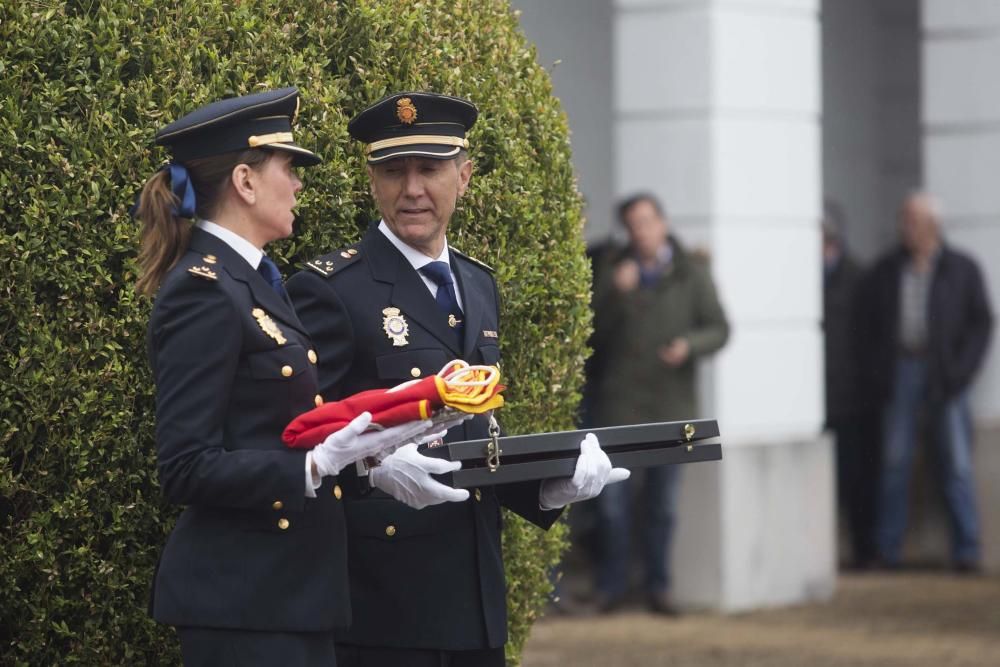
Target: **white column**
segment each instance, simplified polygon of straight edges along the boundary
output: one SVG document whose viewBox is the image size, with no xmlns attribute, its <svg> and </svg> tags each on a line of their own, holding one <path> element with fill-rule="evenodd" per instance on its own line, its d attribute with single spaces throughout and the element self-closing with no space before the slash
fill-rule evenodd
<svg viewBox="0 0 1000 667">
<path fill-rule="evenodd" d="M 1000 3 L 993 0 L 923 0 L 924 68 L 923 83 L 924 157 L 927 189 L 941 198 L 946 236 L 958 247 L 973 254 L 986 274 L 995 312 L 1000 298 Z M 993 422 L 1000 421 L 1000 355 L 992 354 L 980 378 L 975 395 L 976 417 Z"/>
<path fill-rule="evenodd" d="M 702 245 L 711 252 L 714 275 L 734 330 L 729 344 L 704 371 L 704 414 L 718 418 L 725 446 L 722 464 L 699 464 L 686 467 L 674 553 L 674 593 L 678 604 L 735 610 L 802 601 L 827 595 L 833 590 L 835 563 L 832 453 L 829 443 L 820 436 L 823 384 L 818 220 L 820 203 L 820 28 L 818 0 L 616 0 L 616 194 L 650 189 L 664 201 L 676 233 L 689 245 Z"/>
<path fill-rule="evenodd" d="M 923 148 L 927 189 L 941 198 L 946 239 L 974 257 L 983 271 L 995 315 L 1000 314 L 1000 2 L 989 0 L 923 0 Z M 1000 463 L 997 442 L 1000 437 L 1000 363 L 995 334 L 993 347 L 974 387 L 973 398 L 978 440 L 974 458 L 979 490 L 984 562 L 991 570 L 1000 572 L 1000 491 L 995 482 Z"/>
</svg>

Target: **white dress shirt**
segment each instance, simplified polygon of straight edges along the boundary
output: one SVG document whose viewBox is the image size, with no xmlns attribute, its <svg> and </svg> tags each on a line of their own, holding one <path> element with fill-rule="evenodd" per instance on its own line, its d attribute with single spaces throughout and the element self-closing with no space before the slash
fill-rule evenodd
<svg viewBox="0 0 1000 667">
<path fill-rule="evenodd" d="M 441 254 L 436 258 L 431 258 L 410 246 L 396 236 L 383 219 L 379 224 L 378 228 L 403 255 L 416 271 L 429 291 L 432 297 L 436 296 L 438 285 L 419 270 L 433 261 L 440 261 L 448 265 L 452 280 L 455 285 L 455 291 L 459 308 L 463 308 L 462 299 L 454 271 L 450 265 L 449 248 L 446 238 Z"/>
<path fill-rule="evenodd" d="M 264 255 L 263 251 L 259 249 L 250 242 L 229 229 L 207 220 L 197 220 L 196 226 L 206 232 L 222 240 L 248 262 L 253 269 L 257 270 Z"/>
</svg>

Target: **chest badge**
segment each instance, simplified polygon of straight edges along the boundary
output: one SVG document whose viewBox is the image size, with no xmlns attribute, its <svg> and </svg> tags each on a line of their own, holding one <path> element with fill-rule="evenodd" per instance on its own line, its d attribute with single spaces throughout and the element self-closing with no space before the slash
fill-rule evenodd
<svg viewBox="0 0 1000 667">
<path fill-rule="evenodd" d="M 264 333 L 276 341 L 280 345 L 286 344 L 287 340 L 278 326 L 264 310 L 260 308 L 254 308 L 251 313 L 258 323 Z"/>
<path fill-rule="evenodd" d="M 382 310 L 383 316 L 383 329 L 386 334 L 392 341 L 394 346 L 404 346 L 408 344 L 408 324 L 398 308 L 392 307 L 388 307 Z"/>
</svg>

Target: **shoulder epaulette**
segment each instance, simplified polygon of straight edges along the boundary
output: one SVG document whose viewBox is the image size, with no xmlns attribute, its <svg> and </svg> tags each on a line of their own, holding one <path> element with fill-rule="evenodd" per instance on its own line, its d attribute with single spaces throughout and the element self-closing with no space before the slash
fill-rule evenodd
<svg viewBox="0 0 1000 667">
<path fill-rule="evenodd" d="M 209 254 L 202 257 L 202 264 L 189 267 L 188 271 L 190 274 L 207 280 L 214 281 L 218 280 L 218 276 L 214 270 L 218 260 L 214 255 Z"/>
<path fill-rule="evenodd" d="M 495 269 L 491 266 L 458 250 L 452 246 L 450 248 L 452 252 L 461 257 L 483 268 L 492 273 L 495 273 Z"/>
<path fill-rule="evenodd" d="M 329 277 L 360 259 L 361 253 L 356 244 L 351 246 L 334 251 L 318 257 L 310 261 L 306 262 L 305 266 L 309 269 L 325 277 Z"/>
</svg>

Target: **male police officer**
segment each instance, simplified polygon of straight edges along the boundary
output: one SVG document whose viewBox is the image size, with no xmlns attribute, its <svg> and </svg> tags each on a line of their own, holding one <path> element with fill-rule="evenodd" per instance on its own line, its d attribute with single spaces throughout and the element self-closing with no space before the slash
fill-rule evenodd
<svg viewBox="0 0 1000 667">
<path fill-rule="evenodd" d="M 353 137 L 365 143 L 371 189 L 382 216 L 358 244 L 317 258 L 288 282 L 288 290 L 319 354 L 321 393 L 328 400 L 433 374 L 455 357 L 476 364 L 496 364 L 500 361 L 498 289 L 489 268 L 449 247 L 446 237 L 447 226 L 472 173 L 465 134 L 477 119 L 477 108 L 466 100 L 432 93 L 410 92 L 389 95 L 358 114 L 347 127 Z M 506 635 L 505 588 L 501 555 L 501 506 L 546 529 L 566 504 L 598 495 L 605 484 L 628 477 L 628 471 L 614 468 L 591 434 L 582 444 L 575 475 L 571 478 L 512 484 L 469 491 L 452 489 L 430 478 L 443 462 L 420 455 L 412 444 L 398 451 L 369 471 L 361 471 L 345 497 L 348 523 L 352 626 L 337 637 L 337 665 L 476 666 L 503 666 Z M 487 437 L 487 418 L 477 417 L 449 431 L 449 441 Z"/>
</svg>

